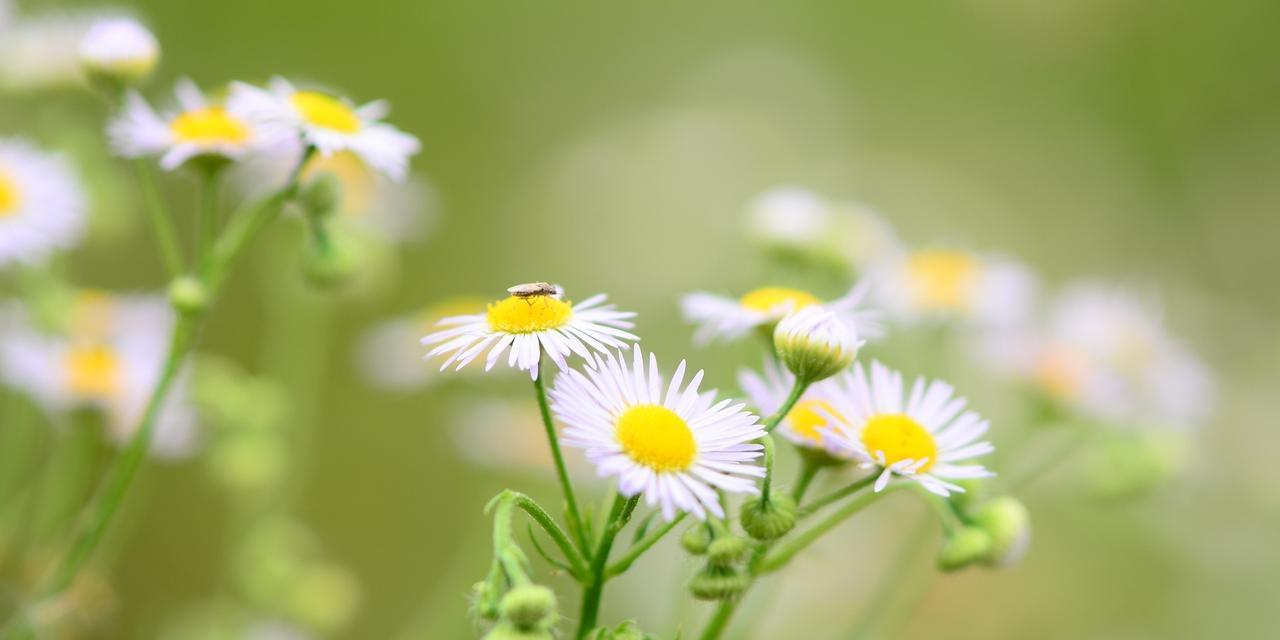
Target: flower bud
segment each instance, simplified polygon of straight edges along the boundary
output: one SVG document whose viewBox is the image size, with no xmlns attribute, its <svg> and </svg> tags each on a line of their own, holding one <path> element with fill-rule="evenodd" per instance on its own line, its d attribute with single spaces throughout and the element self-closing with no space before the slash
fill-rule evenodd
<svg viewBox="0 0 1280 640">
<path fill-rule="evenodd" d="M 761 498 L 755 498 L 745 501 L 740 508 L 740 521 L 744 530 L 756 540 L 765 541 L 774 540 L 786 534 L 796 525 L 796 505 L 794 499 L 785 493 L 771 492 L 770 499 L 766 502 Z"/>
<path fill-rule="evenodd" d="M 328 242 L 312 242 L 307 249 L 304 258 L 304 271 L 310 283 L 319 288 L 332 289 L 342 286 L 359 270 L 359 255 L 351 244 L 337 235 L 328 235 Z"/>
<path fill-rule="evenodd" d="M 173 280 L 168 291 L 170 303 L 181 315 L 197 315 L 204 312 L 208 307 L 210 295 L 204 283 L 197 278 L 189 275 L 184 275 Z"/>
<path fill-rule="evenodd" d="M 494 621 L 498 619 L 500 614 L 499 607 L 499 593 L 496 587 L 488 581 L 476 582 L 472 587 L 470 612 L 474 619 Z"/>
<path fill-rule="evenodd" d="M 638 627 L 634 621 L 627 620 L 614 628 L 601 627 L 596 629 L 588 636 L 588 640 L 657 640 L 652 636 L 645 633 Z"/>
<path fill-rule="evenodd" d="M 342 200 L 342 184 L 338 178 L 329 172 L 321 172 L 314 178 L 307 182 L 296 200 L 309 216 L 322 220 L 327 220 L 333 216 Z"/>
<path fill-rule="evenodd" d="M 707 548 L 707 555 L 709 564 L 718 567 L 730 567 L 742 560 L 748 551 L 748 545 L 742 538 L 731 535 L 727 535 L 714 539 Z"/>
<path fill-rule="evenodd" d="M 953 572 L 984 559 L 991 550 L 991 537 L 985 530 L 975 527 L 964 527 L 949 534 L 936 558 L 936 563 L 939 569 L 945 572 Z"/>
<path fill-rule="evenodd" d="M 1123 500 L 1141 497 L 1149 493 L 1178 473 L 1186 465 L 1187 443 L 1181 434 L 1140 434 L 1124 433 L 1101 436 L 1086 458 L 1085 472 L 1089 489 L 1095 497 L 1105 500 Z"/>
<path fill-rule="evenodd" d="M 533 630 L 523 630 L 516 627 L 512 624 L 508 622 L 502 622 L 491 629 L 483 638 L 483 640 L 554 640 L 554 637 L 550 631 L 537 629 Z"/>
<path fill-rule="evenodd" d="M 558 618 L 555 593 L 550 589 L 539 585 L 526 585 L 513 588 L 503 597 L 500 606 L 502 619 L 511 623 L 516 629 L 528 631 L 548 630 L 554 627 Z"/>
<path fill-rule="evenodd" d="M 852 328 L 831 311 L 816 305 L 804 308 L 788 316 L 779 322 L 774 332 L 774 343 L 779 357 L 790 372 L 803 382 L 812 383 L 828 378 L 850 367 L 854 363 L 860 343 Z"/>
<path fill-rule="evenodd" d="M 699 523 L 687 530 L 681 537 L 681 545 L 686 551 L 692 555 L 701 555 L 707 552 L 708 547 L 711 541 L 711 536 L 710 532 L 705 524 Z"/>
<path fill-rule="evenodd" d="M 159 46 L 155 37 L 149 30 L 134 19 L 120 17 L 100 20 L 91 26 L 79 43 L 79 57 L 81 64 L 91 79 L 102 78 L 127 85 L 134 84 L 148 76 L 153 71 L 159 60 Z"/>
<path fill-rule="evenodd" d="M 986 565 L 1002 567 L 1010 566 L 1018 562 L 1029 547 L 1031 539 L 1031 526 L 1029 512 L 1023 503 L 1014 498 L 1006 496 L 988 501 L 973 511 L 972 518 L 975 524 L 989 535 L 991 543 L 987 557 L 982 560 Z"/>
<path fill-rule="evenodd" d="M 750 579 L 743 570 L 732 568 L 709 565 L 694 576 L 690 586 L 692 594 L 698 599 L 707 600 L 723 600 L 733 598 L 743 593 L 749 587 Z"/>
</svg>

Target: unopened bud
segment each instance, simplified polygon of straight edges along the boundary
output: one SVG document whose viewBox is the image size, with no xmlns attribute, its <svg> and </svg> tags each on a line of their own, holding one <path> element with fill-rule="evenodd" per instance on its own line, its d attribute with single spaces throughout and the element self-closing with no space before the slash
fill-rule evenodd
<svg viewBox="0 0 1280 640">
<path fill-rule="evenodd" d="M 718 567 L 730 567 L 741 561 L 745 556 L 749 549 L 746 541 L 739 537 L 731 535 L 727 535 L 714 539 L 707 548 L 707 555 L 709 564 Z"/>
<path fill-rule="evenodd" d="M 850 367 L 854 363 L 860 343 L 852 328 L 831 311 L 816 305 L 801 309 L 780 321 L 774 332 L 774 342 L 778 356 L 791 373 L 803 382 L 812 383 L 828 378 Z"/>
<path fill-rule="evenodd" d="M 964 527 L 950 533 L 946 539 L 936 558 L 936 563 L 939 569 L 945 572 L 954 572 L 976 562 L 983 560 L 989 552 L 991 547 L 991 538 L 985 530 L 974 527 Z"/>
<path fill-rule="evenodd" d="M 91 26 L 79 43 L 79 56 L 81 64 L 90 78 L 103 78 L 127 85 L 136 83 L 149 75 L 158 63 L 160 51 L 156 38 L 148 29 L 132 18 L 109 18 L 98 21 Z"/>
<path fill-rule="evenodd" d="M 208 308 L 210 295 L 204 283 L 194 276 L 184 275 L 173 280 L 168 290 L 171 306 L 181 314 L 186 315 L 197 315 L 204 312 Z"/>
<path fill-rule="evenodd" d="M 502 619 L 509 622 L 517 629 L 526 631 L 539 630 L 548 630 L 554 626 L 557 620 L 556 599 L 554 592 L 547 587 L 536 585 L 517 586 L 502 598 L 500 609 Z"/>
<path fill-rule="evenodd" d="M 588 640 L 657 640 L 652 636 L 645 633 L 638 627 L 634 621 L 628 620 L 613 628 L 602 627 L 596 629 L 588 636 Z"/>
<path fill-rule="evenodd" d="M 474 618 L 482 620 L 497 620 L 500 614 L 499 605 L 499 593 L 496 587 L 486 580 L 474 584 L 472 588 L 470 612 Z"/>
<path fill-rule="evenodd" d="M 548 630 L 532 629 L 534 630 L 523 630 L 516 627 L 512 624 L 504 621 L 493 627 L 483 638 L 483 640 L 554 640 L 553 634 Z"/>
<path fill-rule="evenodd" d="M 1017 563 L 1029 548 L 1031 539 L 1031 525 L 1029 512 L 1022 502 L 1014 498 L 1006 496 L 988 501 L 974 510 L 972 516 L 974 523 L 989 535 L 991 543 L 989 551 L 983 562 L 991 566 L 1009 566 Z"/>
<path fill-rule="evenodd" d="M 342 198 L 342 185 L 339 179 L 328 171 L 320 173 L 306 183 L 305 187 L 301 191 L 296 201 L 306 211 L 308 215 L 321 220 L 329 220 L 337 210 Z"/>
<path fill-rule="evenodd" d="M 705 524 L 699 523 L 687 530 L 681 537 L 681 545 L 686 551 L 692 555 L 701 555 L 707 552 L 708 547 L 711 542 L 711 534 L 708 528 Z"/>
<path fill-rule="evenodd" d="M 691 592 L 696 598 L 704 600 L 724 600 L 739 596 L 747 589 L 750 583 L 750 578 L 745 572 L 739 569 L 709 565 L 694 576 L 690 586 Z"/>
<path fill-rule="evenodd" d="M 318 288 L 331 289 L 339 287 L 347 282 L 359 270 L 359 255 L 350 244 L 337 235 L 329 235 L 326 242 L 312 242 L 308 248 L 304 260 L 304 271 L 309 281 Z"/>
<path fill-rule="evenodd" d="M 756 540 L 767 541 L 774 540 L 786 534 L 796 525 L 796 503 L 792 497 L 784 493 L 773 492 L 767 502 L 762 498 L 750 499 L 744 502 L 740 509 L 740 521 L 744 530 Z"/>
</svg>

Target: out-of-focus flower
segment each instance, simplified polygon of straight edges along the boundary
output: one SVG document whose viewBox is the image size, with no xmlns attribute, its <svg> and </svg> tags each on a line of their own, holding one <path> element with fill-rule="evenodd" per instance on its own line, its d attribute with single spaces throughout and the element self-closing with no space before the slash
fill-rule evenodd
<svg viewBox="0 0 1280 640">
<path fill-rule="evenodd" d="M 897 250 L 898 239 L 891 226 L 874 210 L 860 203 L 834 203 L 809 190 L 796 187 L 780 187 L 762 194 L 749 205 L 749 228 L 753 238 L 767 248 L 783 254 L 814 258 L 848 268 L 863 269 L 882 260 Z"/>
<path fill-rule="evenodd" d="M 0 139 L 0 268 L 19 262 L 29 264 L 40 263 L 53 251 L 67 248 L 79 240 L 85 228 L 85 204 L 78 179 L 70 164 L 61 157 L 40 151 L 25 141 L 14 139 Z"/>
<path fill-rule="evenodd" d="M 238 113 L 245 113 L 267 126 L 300 135 L 306 143 L 316 148 L 320 155 L 328 156 L 341 151 L 349 151 L 359 156 L 367 166 L 395 180 L 401 180 L 407 172 L 409 158 L 421 149 L 418 139 L 379 121 L 388 114 L 389 108 L 385 102 L 379 101 L 357 107 L 345 99 L 317 91 L 299 90 L 284 78 L 272 78 L 267 90 L 243 83 L 233 83 L 229 106 Z"/>
<path fill-rule="evenodd" d="M 685 320 L 698 325 L 694 338 L 695 344 L 704 345 L 716 339 L 736 340 L 757 329 L 772 333 L 774 326 L 788 314 L 816 305 L 821 305 L 837 314 L 858 336 L 875 338 L 883 334 L 878 312 L 861 308 L 869 292 L 869 285 L 860 282 L 841 298 L 825 303 L 811 293 L 798 289 L 772 286 L 755 289 L 740 298 L 736 298 L 703 292 L 687 293 L 680 302 Z"/>
<path fill-rule="evenodd" d="M 703 374 L 701 370 L 684 386 L 685 362 L 681 360 L 668 386 L 658 371 L 656 357 L 650 353 L 647 367 L 639 345 L 633 345 L 631 366 L 622 353 L 593 357 L 593 367 L 581 372 L 569 369 L 557 377 L 551 396 L 554 414 L 565 424 L 564 444 L 583 449 L 601 476 L 617 476 L 619 493 L 629 496 L 643 494 L 649 506 L 657 506 L 668 521 L 680 510 L 703 520 L 709 514 L 725 517 L 715 489 L 736 493 L 758 494 L 753 478 L 764 476 L 764 468 L 748 463 L 761 455 L 762 446 L 752 442 L 766 433 L 756 417 L 729 398 L 716 403 L 714 393 L 699 394 Z"/>
<path fill-rule="evenodd" d="M 789 371 L 803 382 L 810 384 L 827 379 L 846 369 L 852 365 L 862 344 L 854 330 L 835 313 L 821 306 L 811 306 L 782 318 L 774 332 L 773 341 L 779 358 Z"/>
<path fill-rule="evenodd" d="M 144 26 L 135 19 L 126 17 L 115 17 L 100 20 L 92 24 L 80 42 L 78 49 L 81 63 L 90 76 L 99 75 L 129 83 L 138 81 L 151 73 L 159 61 L 160 49 L 155 36 Z"/>
<path fill-rule="evenodd" d="M 928 320 L 957 319 L 983 327 L 1000 327 L 1011 326 L 1026 319 L 1030 313 L 1037 289 L 1036 277 L 1027 268 L 1008 259 L 953 249 L 922 249 L 904 252 L 889 259 L 874 269 L 874 299 L 895 319 L 908 324 Z"/>
<path fill-rule="evenodd" d="M 454 416 L 452 435 L 463 457 L 477 465 L 505 473 L 528 473 L 532 475 L 554 472 L 540 414 L 535 404 L 494 398 L 467 400 L 450 414 Z M 571 475 L 584 480 L 594 477 L 593 471 L 581 458 L 569 457 L 566 464 Z"/>
<path fill-rule="evenodd" d="M 48 15 L 14 18 L 9 28 L 0 35 L 0 87 L 12 91 L 27 91 L 74 86 L 83 82 L 79 49 L 81 41 L 96 19 L 93 15 L 79 13 L 57 13 Z"/>
<path fill-rule="evenodd" d="M 47 334 L 32 326 L 21 310 L 14 310 L 0 341 L 0 373 L 7 384 L 32 396 L 49 414 L 58 415 L 83 407 L 99 410 L 104 414 L 109 438 L 122 445 L 129 441 L 138 426 L 148 400 L 160 376 L 168 344 L 167 339 L 174 319 L 164 297 L 144 295 L 114 296 L 99 292 L 83 292 L 75 302 L 65 335 Z M 187 401 L 184 376 L 180 375 L 159 415 L 153 433 L 150 451 L 158 458 L 180 458 L 193 454 L 199 442 L 195 415 Z"/>
<path fill-rule="evenodd" d="M 161 167 L 172 171 L 193 158 L 212 158 L 238 160 L 254 150 L 270 144 L 269 134 L 245 115 L 221 104 L 209 102 L 199 88 L 190 80 L 185 78 L 177 82 L 175 93 L 178 109 L 159 115 L 136 91 L 127 94 L 123 111 L 107 128 L 115 154 L 127 157 L 159 156 Z"/>
<path fill-rule="evenodd" d="M 432 305 L 416 313 L 393 318 L 367 330 L 357 346 L 357 362 L 366 379 L 377 387 L 396 390 L 407 390 L 421 388 L 439 379 L 437 367 L 425 361 L 421 356 L 418 347 L 422 335 L 443 318 L 485 312 L 486 302 L 478 298 L 457 298 Z"/>
<path fill-rule="evenodd" d="M 839 388 L 832 380 L 826 380 L 810 386 L 791 410 L 779 424 L 776 432 L 806 452 L 817 452 L 819 461 L 836 462 L 849 459 L 847 451 L 830 443 L 829 430 L 834 428 L 834 420 L 827 416 L 840 416 L 833 406 L 832 394 L 839 392 Z M 782 407 L 794 384 L 795 377 L 770 357 L 765 360 L 761 374 L 746 368 L 740 372 L 738 378 L 740 386 L 754 407 L 763 415 L 772 415 Z"/>
<path fill-rule="evenodd" d="M 881 491 L 894 475 L 918 482 L 928 491 L 945 496 L 965 489 L 950 481 L 993 476 L 982 465 L 958 463 L 993 452 L 994 448 L 989 442 L 974 442 L 989 429 L 989 423 L 972 411 L 963 411 L 966 401 L 955 396 L 953 386 L 940 381 L 927 382 L 919 377 L 906 397 L 902 375 L 877 362 L 872 362 L 870 379 L 861 365 L 835 380 L 841 390 L 831 396 L 834 412 L 827 417 L 837 424 L 829 433 L 833 444 L 865 461 L 863 466 L 881 470 L 874 489 Z"/>
<path fill-rule="evenodd" d="M 589 360 L 591 350 L 605 352 L 609 348 L 623 347 L 627 341 L 638 341 L 638 337 L 626 331 L 635 325 L 629 321 L 636 313 L 619 311 L 611 304 L 603 304 L 607 297 L 603 294 L 592 296 L 578 304 L 563 300 L 562 292 L 557 286 L 555 295 L 512 296 L 488 305 L 487 313 L 455 316 L 440 320 L 436 326 L 448 327 L 425 336 L 421 341 L 424 346 L 438 345 L 428 353 L 427 358 L 450 353 L 440 370 L 453 365 L 459 370 L 488 350 L 485 370 L 490 370 L 509 349 L 508 366 L 529 372 L 532 379 L 538 379 L 541 354 L 545 352 L 562 370 L 567 368 L 567 357 L 575 353 Z"/>
</svg>

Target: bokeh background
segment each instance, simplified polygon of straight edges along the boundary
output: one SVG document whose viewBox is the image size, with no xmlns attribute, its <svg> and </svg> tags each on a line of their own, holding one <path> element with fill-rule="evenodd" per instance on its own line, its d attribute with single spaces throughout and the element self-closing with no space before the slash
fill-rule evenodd
<svg viewBox="0 0 1280 640">
<path fill-rule="evenodd" d="M 488 567 L 487 498 L 511 485 L 553 502 L 551 474 L 484 464 L 459 446 L 469 406 L 496 398 L 532 407 L 528 384 L 518 376 L 463 377 L 411 393 L 388 393 L 369 384 L 355 364 L 359 338 L 371 324 L 451 296 L 497 297 L 511 283 L 547 278 L 581 295 L 603 290 L 638 317 L 644 342 L 670 364 L 685 356 L 727 390 L 738 367 L 759 362 L 749 346 L 695 350 L 678 315 L 677 295 L 697 288 L 741 292 L 774 275 L 744 234 L 745 205 L 759 192 L 784 183 L 874 204 L 909 242 L 946 242 L 1003 251 L 1035 266 L 1050 285 L 1081 275 L 1134 283 L 1162 294 L 1168 322 L 1213 366 L 1218 380 L 1217 418 L 1195 440 L 1185 474 L 1142 501 L 1101 505 L 1076 491 L 1067 475 L 1049 479 L 1025 497 L 1035 518 L 1036 547 L 1021 566 L 1008 572 L 970 572 L 926 581 L 914 612 L 894 634 L 906 638 L 1270 638 L 1280 631 L 1273 605 L 1280 588 L 1280 467 L 1273 405 L 1280 376 L 1280 41 L 1280 4 L 1270 0 L 1032 2 L 996 0 L 738 3 L 455 2 L 298 0 L 147 1 L 128 4 L 154 28 L 165 49 L 155 93 L 182 74 L 210 85 L 280 75 L 322 81 L 360 99 L 387 98 L 394 123 L 424 141 L 414 171 L 433 185 L 431 233 L 399 254 L 396 273 L 374 291 L 331 299 L 299 293 L 288 311 L 312 332 L 274 330 L 264 280 L 243 267 L 206 333 L 204 349 L 279 379 L 300 401 L 309 436 L 290 510 L 361 584 L 359 612 L 339 638 L 467 638 L 466 592 Z M 106 637 L 149 638 L 224 587 L 233 511 L 199 462 L 148 466 L 108 549 L 117 610 Z M 851 525 L 764 589 L 777 597 L 758 619 L 758 638 L 845 639 L 903 540 L 936 540 L 914 532 L 920 513 L 905 500 Z M 670 540 L 661 547 L 654 564 L 611 585 L 605 620 L 634 616 L 662 638 L 694 630 L 708 606 L 688 604 L 682 584 L 690 573 Z M 144 228 L 138 227 L 79 252 L 71 264 L 80 284 L 130 290 L 160 287 L 159 266 Z M 968 364 L 950 364 L 949 373 L 997 422 L 1018 417 Z M 5 97 L 3 130 L 61 143 L 26 99 Z M 933 373 L 937 364 L 904 357 L 895 363 L 909 372 Z M 565 579 L 548 578 L 572 605 L 577 595 Z M 25 2 L 23 9 L 67 8 L 71 3 Z"/>
</svg>

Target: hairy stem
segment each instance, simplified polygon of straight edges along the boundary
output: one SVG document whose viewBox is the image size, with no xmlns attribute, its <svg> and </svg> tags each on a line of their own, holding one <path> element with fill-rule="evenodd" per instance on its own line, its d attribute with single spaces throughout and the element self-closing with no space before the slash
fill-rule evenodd
<svg viewBox="0 0 1280 640">
<path fill-rule="evenodd" d="M 570 529 L 584 555 L 590 556 L 590 544 L 585 535 L 581 515 L 560 447 L 558 437 L 552 417 L 545 389 L 544 376 L 540 370 L 538 375 L 533 381 L 536 397 L 559 482 L 563 493 L 566 515 Z M 541 370 L 541 360 L 538 365 Z"/>
<path fill-rule="evenodd" d="M 147 160 L 138 159 L 134 163 L 144 202 L 168 278 L 176 277 L 184 270 L 183 257 L 178 236 L 171 218 L 164 206 L 154 181 L 154 177 Z"/>
<path fill-rule="evenodd" d="M 627 499 L 619 493 L 615 498 L 609 518 L 601 534 L 599 544 L 592 557 L 591 566 L 590 581 L 584 590 L 579 620 L 579 625 L 575 638 L 582 640 L 596 627 L 604 584 L 608 579 L 606 568 L 609 555 L 616 535 L 627 524 L 639 500 L 639 495 Z"/>
</svg>

